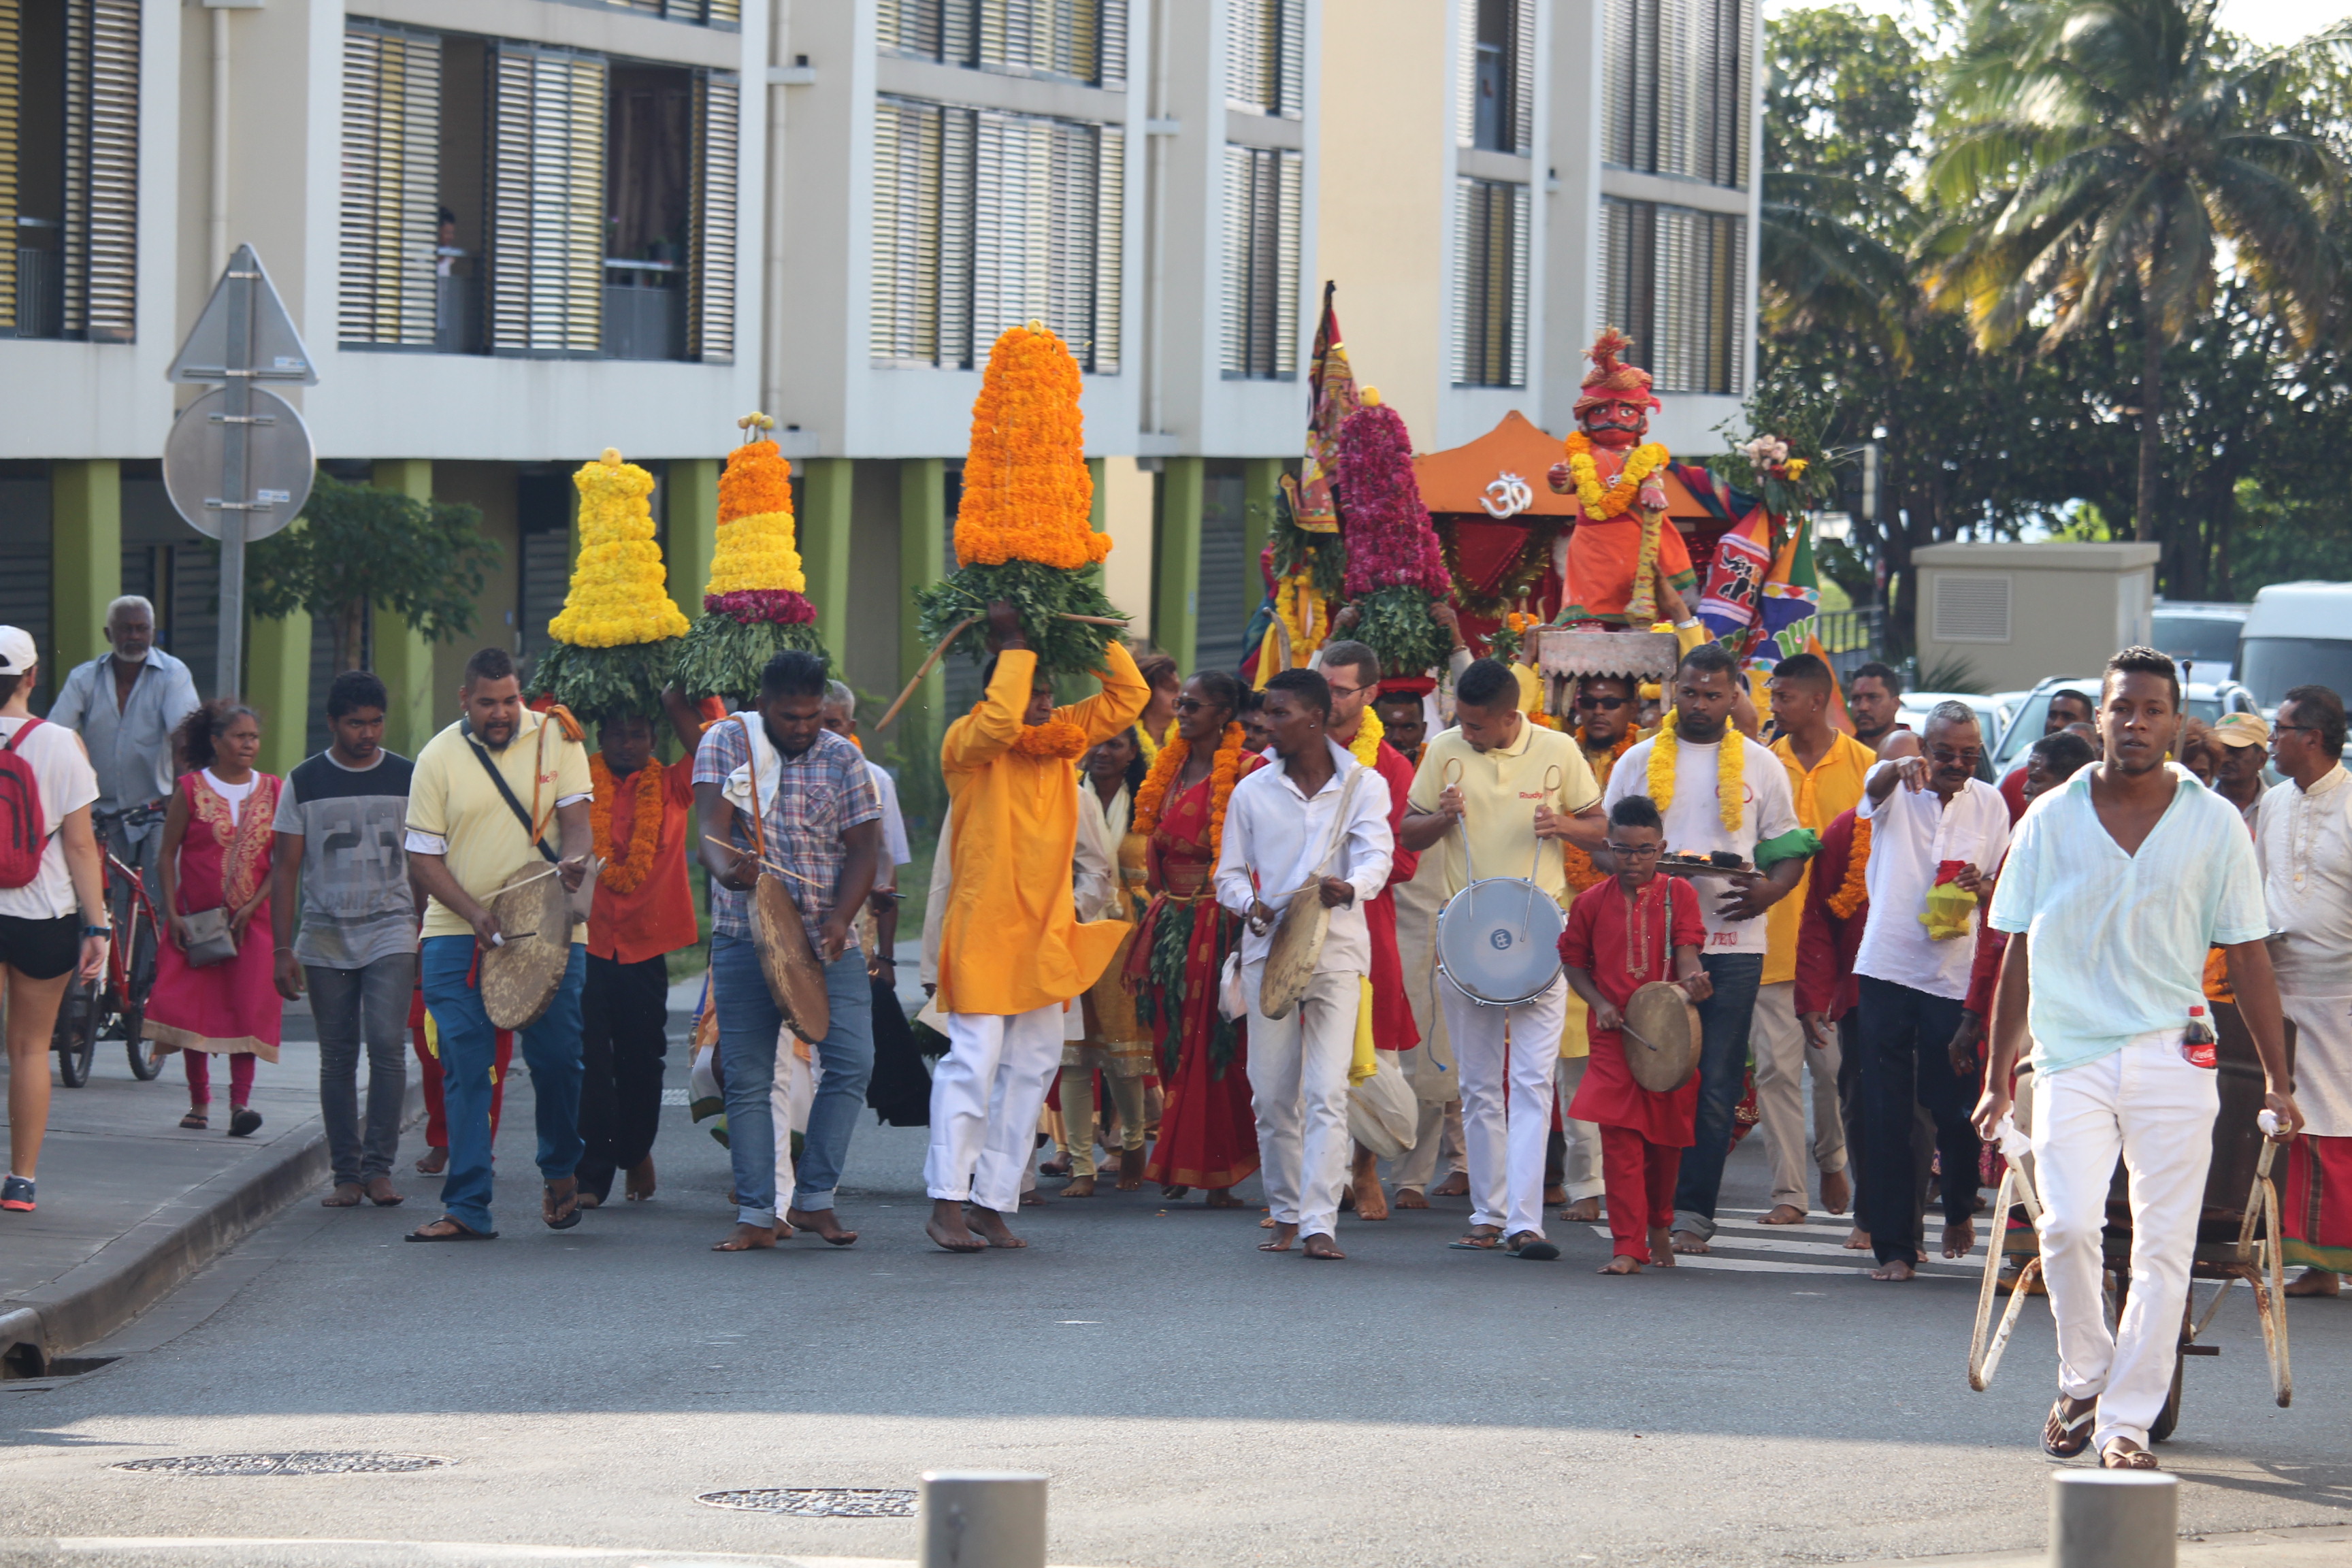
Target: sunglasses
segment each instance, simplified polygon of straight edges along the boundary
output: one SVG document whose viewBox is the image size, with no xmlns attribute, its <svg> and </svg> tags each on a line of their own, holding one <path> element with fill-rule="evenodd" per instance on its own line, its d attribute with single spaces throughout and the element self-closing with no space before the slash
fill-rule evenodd
<svg viewBox="0 0 2352 1568">
<path fill-rule="evenodd" d="M 1605 847 L 1612 854 L 1629 858 L 1641 858 L 1659 856 L 1664 850 L 1663 843 L 1638 847 L 1629 846 L 1608 840 Z"/>
<path fill-rule="evenodd" d="M 1929 747 L 1929 755 L 1935 763 L 1944 765 L 1957 765 L 1973 769 L 1980 760 L 1983 754 L 1980 749 L 1958 750 L 1939 746 Z"/>
<path fill-rule="evenodd" d="M 1628 705 L 1628 699 L 1615 696 L 1579 696 L 1575 700 L 1574 706 L 1580 710 L 1601 710 L 1614 711 Z"/>
</svg>

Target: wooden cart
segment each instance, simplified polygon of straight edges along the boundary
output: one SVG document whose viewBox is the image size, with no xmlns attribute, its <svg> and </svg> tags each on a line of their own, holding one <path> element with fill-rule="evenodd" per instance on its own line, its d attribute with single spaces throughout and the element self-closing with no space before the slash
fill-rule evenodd
<svg viewBox="0 0 2352 1568">
<path fill-rule="evenodd" d="M 2271 1173 L 2278 1146 L 2260 1131 L 2256 1119 L 2263 1105 L 2263 1076 L 2250 1037 L 2234 1005 L 2216 1005 L 2220 1106 L 2173 1380 L 2168 1401 L 2149 1431 L 2152 1441 L 2167 1439 L 2177 1427 L 2182 1403 L 2183 1370 L 2189 1357 L 2219 1355 L 2221 1348 L 2200 1342 L 2232 1286 L 2242 1279 L 2251 1288 L 2269 1361 L 2274 1399 L 2281 1408 L 2291 1405 L 2292 1383 L 2283 1291 L 2283 1239 L 2277 1194 Z M 1999 1190 L 1991 1222 L 2000 1227 L 1997 1245 L 1988 1247 L 1969 1361 L 1969 1385 L 1979 1392 L 1988 1388 L 2041 1268 L 2035 1228 L 2042 1207 L 2028 1158 L 2011 1163 Z M 2108 1293 L 2109 1324 L 2118 1323 L 2130 1287 L 2131 1220 L 2125 1173 L 2119 1162 L 2107 1205 L 2103 1250 L 2113 1285 Z M 2008 1258 L 2021 1263 L 2006 1308 L 1996 1319 L 1998 1272 Z M 2018 1106 L 2021 1127 L 2029 1103 L 2030 1075 L 2021 1075 Z M 2198 1285 L 2202 1281 L 2216 1287 L 2199 1310 Z"/>
</svg>

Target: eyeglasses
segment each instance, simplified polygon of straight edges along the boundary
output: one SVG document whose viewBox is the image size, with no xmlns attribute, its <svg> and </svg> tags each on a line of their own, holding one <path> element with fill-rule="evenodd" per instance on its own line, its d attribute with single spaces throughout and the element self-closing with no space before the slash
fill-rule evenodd
<svg viewBox="0 0 2352 1568">
<path fill-rule="evenodd" d="M 1174 703 L 1174 710 L 1180 713 L 1189 714 L 1215 710 L 1224 705 L 1197 699 L 1181 698 Z"/>
<path fill-rule="evenodd" d="M 1929 752 L 1931 759 L 1938 764 L 1958 765 L 1973 769 L 1981 759 L 1983 754 L 1980 749 L 1957 750 L 1941 746 L 1930 746 Z"/>
<path fill-rule="evenodd" d="M 1643 858 L 1655 857 L 1664 852 L 1663 843 L 1637 847 L 1625 845 L 1612 841 L 1607 841 L 1605 847 L 1612 854 L 1628 858 Z"/>
<path fill-rule="evenodd" d="M 1328 693 L 1335 701 L 1354 697 L 1370 689 L 1364 686 L 1342 686 L 1335 682 L 1328 683 Z"/>
<path fill-rule="evenodd" d="M 1596 710 L 1614 711 L 1628 705 L 1628 700 L 1621 697 L 1610 696 L 1580 696 L 1575 700 L 1574 706 L 1580 710 Z"/>
<path fill-rule="evenodd" d="M 2283 732 L 2291 731 L 2318 734 L 2324 732 L 2321 727 L 2282 723 L 2273 723 L 2273 728 L 2274 732 Z"/>
</svg>

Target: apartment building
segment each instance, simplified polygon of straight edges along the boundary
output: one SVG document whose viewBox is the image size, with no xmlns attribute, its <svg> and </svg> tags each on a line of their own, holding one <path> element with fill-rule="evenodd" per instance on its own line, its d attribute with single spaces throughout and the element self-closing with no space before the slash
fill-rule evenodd
<svg viewBox="0 0 2352 1568">
<path fill-rule="evenodd" d="M 742 411 L 766 409 L 794 467 L 811 598 L 853 685 L 887 692 L 920 660 L 904 592 L 949 563 L 960 465 L 989 343 L 1010 324 L 1045 320 L 1078 354 L 1110 597 L 1188 666 L 1237 659 L 1276 485 L 1301 451 L 1315 307 L 1330 279 L 1359 378 L 1380 386 L 1426 450 L 1466 442 L 1512 411 L 1563 431 L 1591 335 L 1605 320 L 1632 331 L 1668 406 L 1657 428 L 1680 454 L 1711 450 L 1752 375 L 1759 36 L 1753 0 L 0 0 L 0 204 L 18 233 L 0 301 L 0 616 L 37 626 L 71 659 L 100 652 L 96 614 L 124 587 L 159 598 L 172 647 L 205 673 L 213 636 L 208 555 L 163 502 L 154 466 L 175 399 L 161 373 L 234 243 L 257 245 L 321 369 L 301 403 L 330 470 L 476 506 L 506 563 L 482 595 L 478 633 L 535 652 L 567 574 L 570 468 L 609 444 L 649 466 L 679 598 L 691 603 L 710 549 L 716 473 Z M 429 647 L 381 616 L 373 657 L 398 686 L 410 744 L 451 712 L 459 647 Z M 323 631 L 257 622 L 247 684 L 266 705 L 299 710 L 327 666 Z M 969 699 L 971 672 L 953 660 L 901 722 L 915 749 Z"/>
</svg>

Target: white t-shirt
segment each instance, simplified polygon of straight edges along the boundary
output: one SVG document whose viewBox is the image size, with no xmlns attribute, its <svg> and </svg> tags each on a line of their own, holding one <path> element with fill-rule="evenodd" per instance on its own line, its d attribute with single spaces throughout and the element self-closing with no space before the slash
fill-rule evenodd
<svg viewBox="0 0 2352 1568">
<path fill-rule="evenodd" d="M 79 908 L 62 847 L 61 827 L 66 816 L 98 800 L 99 789 L 95 772 L 76 732 L 61 725 L 43 721 L 16 751 L 31 765 L 39 792 L 47 839 L 36 878 L 26 887 L 0 889 L 0 915 L 30 920 L 50 920 L 75 913 Z M 24 719 L 0 717 L 0 745 L 13 741 Z"/>
<path fill-rule="evenodd" d="M 1757 843 L 1800 828 L 1785 767 L 1770 751 L 1727 726 L 1724 741 L 1704 745 L 1671 737 L 1677 749 L 1674 799 L 1663 811 L 1666 847 L 1676 853 L 1702 855 L 1727 849 L 1751 862 Z M 1731 883 L 1720 879 L 1695 879 L 1707 935 L 1705 954 L 1767 953 L 1769 920 L 1763 916 L 1741 921 L 1726 921 L 1717 909 Z M 1648 761 L 1659 737 L 1632 746 L 1613 765 L 1604 799 L 1608 807 L 1625 796 L 1648 794 Z M 1738 831 L 1725 829 L 1717 794 L 1720 749 L 1736 742 L 1741 748 L 1743 811 Z"/>
<path fill-rule="evenodd" d="M 1930 790 L 1913 791 L 1898 782 L 1885 799 L 1874 805 L 1866 795 L 1856 809 L 1857 818 L 1872 823 L 1873 836 L 1865 876 L 1870 914 L 1853 963 L 1855 973 L 1948 999 L 1963 999 L 1968 994 L 1981 908 L 1969 916 L 1969 936 L 1938 942 L 1928 937 L 1921 918 L 1940 865 L 1947 860 L 1970 862 L 1988 879 L 2000 868 L 2011 838 L 2007 805 L 1994 786 L 1973 778 L 1947 804 Z M 1895 764 L 1883 762 L 1871 770 L 1872 779 Z"/>
<path fill-rule="evenodd" d="M 252 794 L 258 773 L 250 773 L 244 783 L 237 784 L 226 784 L 210 768 L 202 770 L 202 775 L 207 786 L 223 799 L 228 807 L 232 828 L 239 823 L 243 803 Z"/>
</svg>

